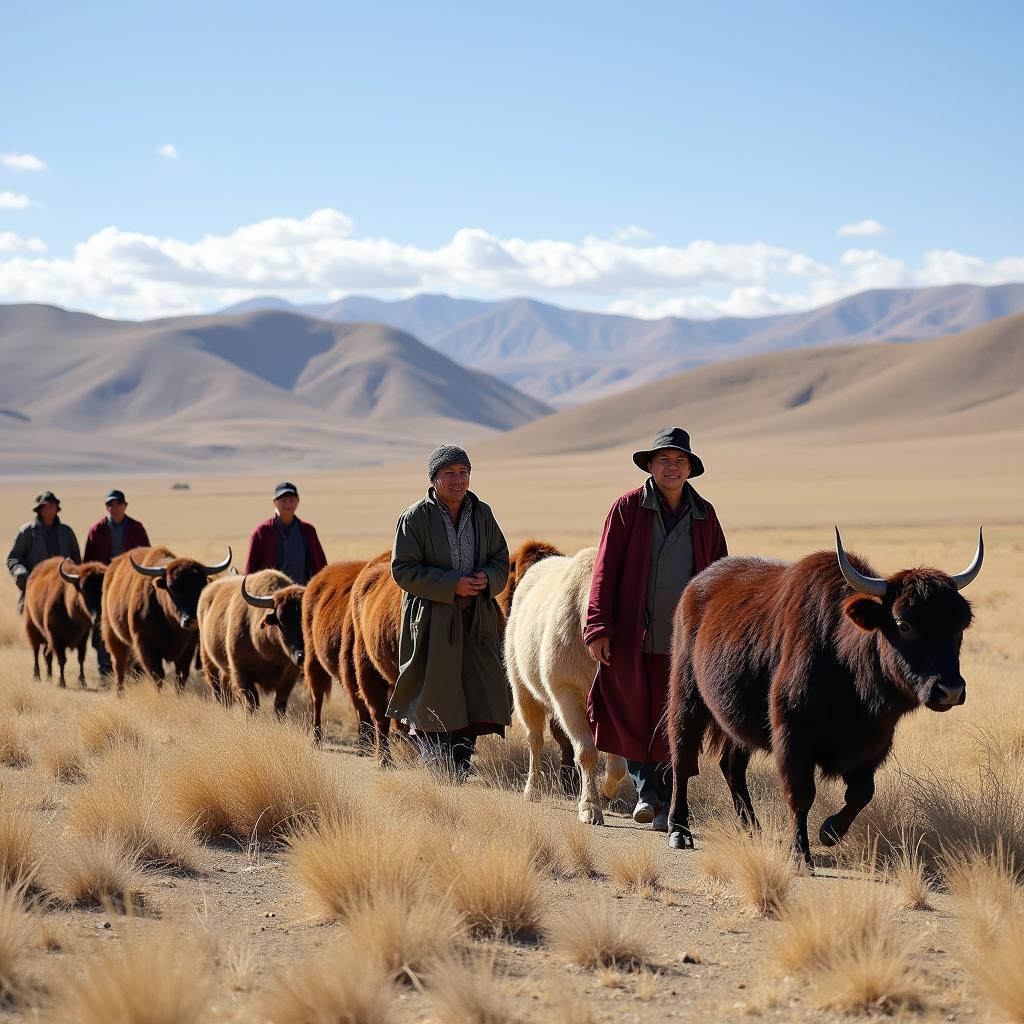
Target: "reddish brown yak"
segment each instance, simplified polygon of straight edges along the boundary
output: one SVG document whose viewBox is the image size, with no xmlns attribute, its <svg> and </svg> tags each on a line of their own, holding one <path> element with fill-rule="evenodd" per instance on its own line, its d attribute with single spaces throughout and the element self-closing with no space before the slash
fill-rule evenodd
<svg viewBox="0 0 1024 1024">
<path fill-rule="evenodd" d="M 40 679 L 39 652 L 43 648 L 48 678 L 52 678 L 52 662 L 55 654 L 59 665 L 59 687 L 65 687 L 66 650 L 77 649 L 79 668 L 78 683 L 85 689 L 84 663 L 90 634 L 94 625 L 101 617 L 103 579 L 106 566 L 99 562 L 89 562 L 69 569 L 65 564 L 66 559 L 56 556 L 45 560 L 37 565 L 26 582 L 25 597 L 25 621 L 26 633 L 34 655 L 33 678 Z"/>
<path fill-rule="evenodd" d="M 670 689 L 669 724 L 675 785 L 670 816 L 670 847 L 692 847 L 687 796 L 687 777 L 696 772 L 697 756 L 706 730 L 723 753 L 720 762 L 738 812 L 750 827 L 757 824 L 745 780 L 751 750 L 772 751 L 791 813 L 793 851 L 811 865 L 807 817 L 815 796 L 815 767 L 827 777 L 841 777 L 846 784 L 845 805 L 821 824 L 820 841 L 828 847 L 840 841 L 874 793 L 874 774 L 889 754 L 898 719 L 921 706 L 944 712 L 966 700 L 966 685 L 958 665 L 962 638 L 972 619 L 970 606 L 960 593 L 979 573 L 985 552 L 981 533 L 971 567 L 954 576 L 927 567 L 900 571 L 886 579 L 876 577 L 866 562 L 846 555 L 836 529 L 837 556 L 819 551 L 794 564 L 752 557 L 726 557 L 696 576 L 684 593 L 676 612 Z"/>
<path fill-rule="evenodd" d="M 232 557 L 230 547 L 225 561 L 217 565 L 207 566 L 193 559 L 178 558 L 166 547 L 134 549 L 113 559 L 105 574 L 103 589 L 103 638 L 114 664 L 118 690 L 122 689 L 130 656 L 134 658 L 161 688 L 165 675 L 163 664 L 167 660 L 174 664 L 178 689 L 184 689 L 198 645 L 197 607 L 200 595 L 209 578 L 227 569 Z"/>
</svg>

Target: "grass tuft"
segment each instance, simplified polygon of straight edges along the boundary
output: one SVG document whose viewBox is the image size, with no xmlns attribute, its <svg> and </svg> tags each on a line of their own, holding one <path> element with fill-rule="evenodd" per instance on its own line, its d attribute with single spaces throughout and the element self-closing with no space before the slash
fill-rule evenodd
<svg viewBox="0 0 1024 1024">
<path fill-rule="evenodd" d="M 633 892 L 646 897 L 652 897 L 656 894 L 661 882 L 662 870 L 657 854 L 648 837 L 631 844 L 628 849 L 616 852 L 612 857 L 609 864 L 609 874 L 614 885 L 621 890 Z"/>
<path fill-rule="evenodd" d="M 144 903 L 142 877 L 137 865 L 137 858 L 108 832 L 64 847 L 47 865 L 42 880 L 47 892 L 60 904 L 67 907 L 109 907 L 120 912 L 128 912 Z"/>
<path fill-rule="evenodd" d="M 23 889 L 0 886 L 0 1004 L 17 1002 L 27 987 L 26 954 L 31 945 L 31 931 L 30 920 L 24 911 L 24 893 Z"/>
<path fill-rule="evenodd" d="M 702 833 L 703 844 L 698 856 L 699 870 L 712 881 L 728 881 L 756 914 L 766 917 L 778 917 L 784 907 L 796 875 L 796 865 L 785 836 L 778 829 L 766 828 L 751 834 L 732 818 L 710 822 Z"/>
<path fill-rule="evenodd" d="M 595 906 L 583 905 L 572 908 L 563 913 L 551 930 L 550 937 L 553 945 L 569 963 L 588 968 L 606 968 L 637 969 L 649 961 L 650 949 L 643 931 L 632 918 L 624 917 L 621 909 L 608 902 Z"/>
</svg>

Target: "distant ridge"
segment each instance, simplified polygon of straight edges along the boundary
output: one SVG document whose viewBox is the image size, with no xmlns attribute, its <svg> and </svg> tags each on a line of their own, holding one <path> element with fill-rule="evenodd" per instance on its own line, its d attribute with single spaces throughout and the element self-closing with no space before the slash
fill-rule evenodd
<svg viewBox="0 0 1024 1024">
<path fill-rule="evenodd" d="M 308 313 L 333 321 L 358 320 L 384 323 L 410 333 L 464 365 L 487 370 L 525 392 L 554 405 L 576 404 L 690 368 L 741 356 L 800 347 L 880 341 L 907 341 L 946 335 L 1024 311 L 1024 283 L 989 286 L 958 284 L 934 288 L 870 290 L 806 312 L 749 318 L 732 317 L 707 320 L 668 318 L 652 321 L 628 317 L 569 310 L 527 298 L 487 303 L 428 294 L 394 302 L 357 297 L 301 308 Z"/>
</svg>

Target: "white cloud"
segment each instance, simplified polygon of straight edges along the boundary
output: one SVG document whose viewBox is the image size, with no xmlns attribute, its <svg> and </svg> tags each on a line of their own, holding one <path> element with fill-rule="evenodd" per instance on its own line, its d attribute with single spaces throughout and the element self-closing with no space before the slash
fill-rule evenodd
<svg viewBox="0 0 1024 1024">
<path fill-rule="evenodd" d="M 870 237 L 888 235 L 889 229 L 877 220 L 868 218 L 841 226 L 837 232 L 837 236 L 847 236 Z"/>
<path fill-rule="evenodd" d="M 0 209 L 22 209 L 26 208 L 31 204 L 28 196 L 19 193 L 15 193 L 8 191 L 0 191 Z"/>
<path fill-rule="evenodd" d="M 632 240 L 644 240 L 653 237 L 651 232 L 646 229 L 635 224 L 629 224 L 624 227 L 616 228 L 613 233 L 612 239 L 617 242 L 624 242 Z"/>
<path fill-rule="evenodd" d="M 26 238 L 10 231 L 0 231 L 0 253 L 7 253 L 28 251 L 33 252 L 45 252 L 47 248 L 45 242 L 37 238 Z"/>
<path fill-rule="evenodd" d="M 503 238 L 478 227 L 461 228 L 445 243 L 431 249 L 380 237 L 360 236 L 349 216 L 334 209 L 320 209 L 303 218 L 276 217 L 192 241 L 106 227 L 79 243 L 69 257 L 44 258 L 40 242 L 11 235 L 3 248 L 12 255 L 0 260 L 0 301 L 41 301 L 141 318 L 214 309 L 259 294 L 274 294 L 298 302 L 360 292 L 393 299 L 424 291 L 494 299 L 527 294 L 569 305 L 654 317 L 670 315 L 697 317 L 766 315 L 816 307 L 866 288 L 929 285 L 966 281 L 985 283 L 1024 279 L 1024 256 L 990 262 L 957 252 L 929 251 L 916 267 L 873 248 L 850 248 L 831 266 L 798 251 L 760 241 L 724 244 L 700 239 L 685 245 L 641 245 L 593 236 L 578 240 Z"/>
<path fill-rule="evenodd" d="M 24 171 L 39 172 L 45 170 L 46 166 L 45 162 L 36 156 L 29 154 L 10 153 L 0 157 L 0 163 L 11 169 L 19 171 Z"/>
<path fill-rule="evenodd" d="M 174 160 L 179 158 L 179 153 L 177 149 L 173 144 L 168 143 L 159 147 L 156 151 L 157 155 L 163 158 Z"/>
</svg>

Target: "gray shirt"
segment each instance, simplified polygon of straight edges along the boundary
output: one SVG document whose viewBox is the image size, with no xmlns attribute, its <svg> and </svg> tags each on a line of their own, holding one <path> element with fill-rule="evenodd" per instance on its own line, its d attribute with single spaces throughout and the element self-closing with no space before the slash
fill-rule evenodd
<svg viewBox="0 0 1024 1024">
<path fill-rule="evenodd" d="M 646 653 L 668 654 L 670 647 L 675 610 L 683 591 L 693 575 L 694 559 L 692 540 L 692 512 L 688 504 L 667 531 L 660 498 L 652 479 L 645 488 L 644 507 L 651 509 L 653 515 L 651 559 L 648 583 L 646 614 L 646 632 L 642 649 Z"/>
<path fill-rule="evenodd" d="M 107 524 L 111 534 L 111 558 L 115 557 L 123 553 L 124 549 L 124 542 L 125 520 L 123 519 L 118 525 L 108 516 Z"/>
<path fill-rule="evenodd" d="M 453 568 L 461 573 L 472 573 L 475 568 L 475 535 L 471 505 L 471 501 L 467 496 L 460 506 L 458 525 L 453 524 L 446 507 L 436 499 L 441 511 L 441 516 L 447 535 Z"/>
<path fill-rule="evenodd" d="M 278 569 L 287 575 L 293 582 L 303 584 L 308 583 L 306 543 L 297 519 L 295 519 L 286 527 L 278 517 L 274 518 L 279 537 L 278 556 Z"/>
</svg>

